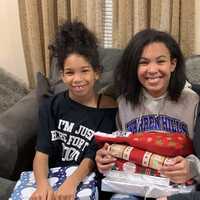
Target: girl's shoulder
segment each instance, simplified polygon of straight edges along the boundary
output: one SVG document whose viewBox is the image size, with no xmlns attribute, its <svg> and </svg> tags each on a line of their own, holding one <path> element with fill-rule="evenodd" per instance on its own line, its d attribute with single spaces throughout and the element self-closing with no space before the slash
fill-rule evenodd
<svg viewBox="0 0 200 200">
<path fill-rule="evenodd" d="M 122 108 L 120 107 L 127 107 L 128 106 L 129 107 L 130 106 L 131 108 L 132 104 L 131 102 L 126 100 L 126 98 L 122 95 L 121 95 L 117 98 L 118 106 L 118 107 Z"/>
<path fill-rule="evenodd" d="M 113 98 L 109 96 L 103 95 L 102 94 L 101 99 L 99 104 L 99 108 L 117 108 L 118 106 L 117 101 Z"/>
<path fill-rule="evenodd" d="M 188 87 L 185 87 L 182 92 L 181 96 L 179 97 L 182 99 L 188 99 L 190 101 L 195 101 L 193 100 L 198 101 L 199 101 L 199 96 L 195 91 Z"/>
<path fill-rule="evenodd" d="M 53 95 L 49 96 L 43 98 L 42 102 L 40 104 L 40 110 L 42 107 L 43 111 L 44 109 L 47 110 L 53 110 L 57 109 L 60 105 L 65 105 L 65 102 L 69 100 L 66 97 L 65 99 L 66 93 L 66 91 Z"/>
</svg>

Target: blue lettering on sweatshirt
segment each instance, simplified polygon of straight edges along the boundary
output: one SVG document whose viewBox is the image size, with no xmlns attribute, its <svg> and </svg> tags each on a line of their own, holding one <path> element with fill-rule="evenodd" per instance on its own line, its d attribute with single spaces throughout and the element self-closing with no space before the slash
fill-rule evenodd
<svg viewBox="0 0 200 200">
<path fill-rule="evenodd" d="M 157 131 L 172 132 L 176 132 L 188 135 L 189 134 L 187 125 L 186 124 L 186 123 L 178 119 L 170 117 L 166 115 L 158 115 L 152 114 L 150 115 L 144 115 L 128 122 L 126 125 L 126 129 L 129 131 L 137 133 L 139 132 L 150 131 Z"/>
</svg>

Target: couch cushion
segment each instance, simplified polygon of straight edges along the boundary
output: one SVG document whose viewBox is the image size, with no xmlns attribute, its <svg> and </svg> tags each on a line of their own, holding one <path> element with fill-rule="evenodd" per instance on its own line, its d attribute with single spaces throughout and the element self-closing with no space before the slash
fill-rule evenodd
<svg viewBox="0 0 200 200">
<path fill-rule="evenodd" d="M 14 180 L 18 179 L 21 172 L 27 170 L 31 170 L 35 151 L 36 138 L 38 130 L 38 110 L 40 102 L 45 98 L 52 96 L 55 92 L 59 92 L 58 89 L 52 88 L 56 85 L 51 85 L 45 77 L 41 73 L 37 73 L 37 89 L 33 90 L 8 110 L 0 116 L 0 135 L 1 139 L 0 144 L 0 162 L 3 164 L 0 164 L 0 176 Z M 7 162 L 1 162 L 5 160 Z M 8 157 L 5 157 L 6 154 Z"/>
<path fill-rule="evenodd" d="M 194 84 L 200 84 L 200 55 L 194 55 L 196 56 L 191 56 L 186 59 L 186 74 L 190 82 Z"/>
<path fill-rule="evenodd" d="M 11 123 L 8 118 L 8 121 L 6 122 L 0 123 L 0 177 L 8 178 L 11 176 L 14 169 L 17 158 L 17 141 L 14 130 L 9 128 L 6 124 Z M 1 117 L 0 119 L 1 121 Z"/>
<path fill-rule="evenodd" d="M 5 111 L 17 102 L 26 95 L 28 94 L 28 90 L 26 89 L 25 85 L 20 82 L 13 77 L 7 72 L 0 68 L 0 113 L 1 113 Z"/>
<path fill-rule="evenodd" d="M 16 182 L 8 180 L 9 179 L 5 179 L 1 177 L 0 178 L 0 199 L 3 200 L 8 200 L 13 189 L 16 183 Z"/>
<path fill-rule="evenodd" d="M 97 83 L 97 91 L 98 91 L 102 88 L 113 82 L 113 71 L 122 55 L 123 51 L 120 49 L 109 48 L 105 49 L 103 48 L 99 48 L 100 64 L 102 67 L 103 65 L 103 71 L 100 79 Z"/>
<path fill-rule="evenodd" d="M 32 166 L 32 159 L 34 154 L 35 138 L 37 132 L 38 122 L 38 105 L 36 95 L 36 91 L 34 90 L 23 98 L 17 103 L 5 112 L 1 114 L 0 119 L 0 141 L 1 139 L 0 146 L 0 176 L 7 178 L 10 178 L 16 180 L 19 176 L 20 172 L 26 169 L 30 169 Z"/>
</svg>

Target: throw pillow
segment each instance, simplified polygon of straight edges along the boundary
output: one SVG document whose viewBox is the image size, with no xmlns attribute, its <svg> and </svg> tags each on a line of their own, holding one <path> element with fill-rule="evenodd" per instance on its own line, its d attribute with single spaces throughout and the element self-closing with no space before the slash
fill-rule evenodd
<svg viewBox="0 0 200 200">
<path fill-rule="evenodd" d="M 43 98 L 47 98 L 54 95 L 66 90 L 67 89 L 65 84 L 59 79 L 55 81 L 54 80 L 50 80 L 46 77 L 41 72 L 37 72 L 37 87 L 36 92 L 37 90 L 37 95 L 39 103 L 41 102 Z"/>
</svg>

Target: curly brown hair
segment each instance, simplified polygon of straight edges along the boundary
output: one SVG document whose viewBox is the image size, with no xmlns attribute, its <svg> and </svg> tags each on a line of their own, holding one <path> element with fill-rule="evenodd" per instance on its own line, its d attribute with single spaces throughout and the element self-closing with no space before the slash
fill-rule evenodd
<svg viewBox="0 0 200 200">
<path fill-rule="evenodd" d="M 63 70 L 64 68 L 64 62 L 67 57 L 71 54 L 75 53 L 80 55 L 82 56 L 90 63 L 94 70 L 101 70 L 100 67 L 98 49 L 98 44 L 97 39 L 93 32 L 92 32 L 81 22 L 77 21 L 73 21 L 73 22 L 68 21 L 59 27 L 59 28 L 58 32 L 56 36 L 55 45 L 55 56 L 57 57 L 59 70 Z"/>
</svg>

